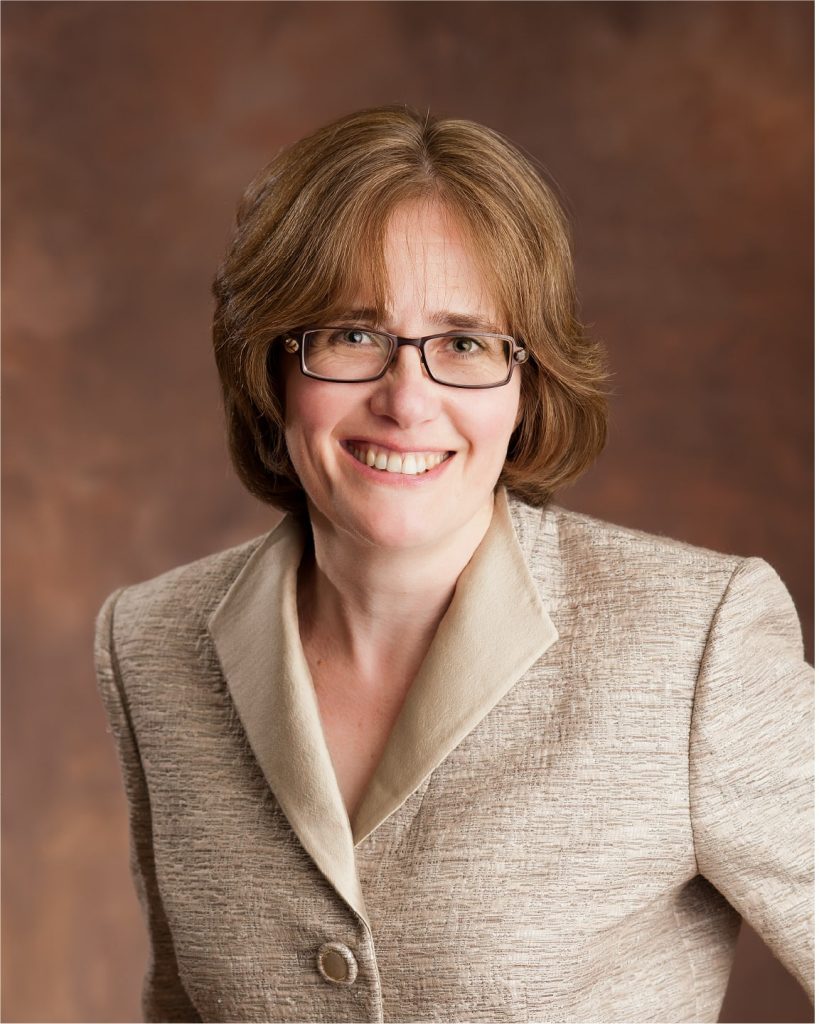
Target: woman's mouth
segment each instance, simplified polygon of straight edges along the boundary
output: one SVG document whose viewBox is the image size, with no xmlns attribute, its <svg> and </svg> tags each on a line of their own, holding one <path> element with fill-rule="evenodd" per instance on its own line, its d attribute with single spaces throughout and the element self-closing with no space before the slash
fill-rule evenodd
<svg viewBox="0 0 819 1024">
<path fill-rule="evenodd" d="M 401 453 L 372 444 L 349 441 L 343 441 L 342 446 L 361 464 L 377 471 L 390 474 L 400 474 L 406 476 L 417 476 L 433 470 L 452 456 L 454 452 L 407 452 Z"/>
</svg>

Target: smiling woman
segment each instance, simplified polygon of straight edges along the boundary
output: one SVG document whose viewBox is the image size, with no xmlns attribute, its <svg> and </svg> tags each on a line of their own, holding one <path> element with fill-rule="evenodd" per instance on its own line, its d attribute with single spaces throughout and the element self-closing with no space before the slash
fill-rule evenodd
<svg viewBox="0 0 819 1024">
<path fill-rule="evenodd" d="M 225 396 L 232 450 L 237 468 L 251 492 L 283 509 L 304 511 L 305 492 L 285 443 L 280 377 L 269 373 L 282 351 L 276 340 L 304 326 L 386 326 L 393 291 L 399 269 L 413 268 L 415 297 L 446 267 L 452 292 L 464 308 L 426 303 L 428 331 L 479 330 L 521 338 L 531 359 L 521 375 L 521 420 L 502 470 L 502 483 L 523 499 L 539 505 L 586 470 L 602 450 L 606 436 L 605 368 L 603 347 L 587 335 L 579 321 L 566 217 L 545 181 L 517 149 L 489 128 L 466 121 L 425 118 L 400 106 L 359 112 L 319 131 L 279 154 L 250 184 L 238 209 L 236 237 L 215 279 L 214 344 Z M 448 289 L 439 284 L 442 301 Z"/>
<path fill-rule="evenodd" d="M 362 566 L 372 545 L 389 557 L 397 574 L 421 572 L 421 555 L 439 567 L 456 558 L 459 562 L 453 582 L 484 534 L 491 518 L 494 490 L 506 461 L 510 437 L 520 417 L 520 370 L 511 362 L 512 338 L 463 334 L 426 338 L 422 348 L 373 344 L 374 356 L 359 347 L 340 356 L 320 350 L 317 357 L 306 347 L 313 334 L 303 338 L 312 376 L 307 376 L 294 357 L 283 361 L 285 430 L 288 452 L 307 496 L 311 521 L 330 524 L 349 557 Z M 387 224 L 385 243 L 390 307 L 380 324 L 402 336 L 425 336 L 436 326 L 451 330 L 453 318 L 493 321 L 500 318 L 485 290 L 482 274 L 454 221 L 438 203 L 400 207 Z M 372 471 L 359 470 L 362 461 L 345 457 L 351 446 L 374 454 Z M 408 470 L 429 454 L 438 471 L 409 476 Z M 336 377 L 349 368 L 354 358 L 358 370 L 342 384 Z M 452 387 L 432 378 L 428 365 L 439 378 L 442 373 Z M 367 339 L 365 330 L 345 333 Z M 462 355 L 454 346 L 479 352 Z M 319 369 L 332 379 L 315 379 Z"/>
<path fill-rule="evenodd" d="M 590 466 L 605 444 L 607 374 L 602 350 L 578 322 L 566 221 L 547 183 L 514 146 L 484 126 L 387 107 L 355 113 L 284 150 L 251 184 L 239 206 L 235 235 L 216 277 L 213 335 L 235 468 L 252 493 L 287 514 L 269 534 L 111 595 L 97 619 L 97 679 L 117 740 L 131 815 L 132 867 L 152 946 L 142 1002 L 146 1020 L 327 1021 L 716 1021 L 743 914 L 812 995 L 812 679 L 793 602 L 771 565 L 624 528 L 559 507 L 553 495 Z"/>
</svg>

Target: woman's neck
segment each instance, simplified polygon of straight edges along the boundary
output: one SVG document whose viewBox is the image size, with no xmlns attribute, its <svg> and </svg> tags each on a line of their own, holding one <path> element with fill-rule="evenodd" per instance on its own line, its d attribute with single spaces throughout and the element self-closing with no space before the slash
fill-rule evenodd
<svg viewBox="0 0 819 1024">
<path fill-rule="evenodd" d="M 346 677 L 353 675 L 365 690 L 383 688 L 385 673 L 411 684 L 453 596 L 457 580 L 482 540 L 492 518 L 493 507 L 491 503 L 458 531 L 444 537 L 433 549 L 388 549 L 354 543 L 348 534 L 341 534 L 323 517 L 311 515 L 312 544 L 307 544 L 298 577 L 299 616 L 303 645 L 326 664 L 337 665 Z"/>
</svg>

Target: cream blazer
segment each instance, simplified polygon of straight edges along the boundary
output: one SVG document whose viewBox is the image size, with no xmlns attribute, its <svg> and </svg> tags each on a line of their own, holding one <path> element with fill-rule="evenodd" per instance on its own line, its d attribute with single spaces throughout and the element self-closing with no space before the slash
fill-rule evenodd
<svg viewBox="0 0 819 1024">
<path fill-rule="evenodd" d="M 131 867 L 151 942 L 142 1008 L 146 1021 L 712 1022 L 718 1020 L 742 915 L 813 997 L 813 672 L 804 659 L 799 620 L 784 584 L 766 561 L 723 554 L 611 524 L 552 505 L 540 511 L 511 498 L 500 487 L 490 528 L 464 571 L 353 822 L 344 811 L 298 631 L 295 582 L 305 536 L 290 515 L 266 535 L 110 595 L 98 616 L 96 653 L 99 688 L 118 749 L 130 811 Z"/>
</svg>

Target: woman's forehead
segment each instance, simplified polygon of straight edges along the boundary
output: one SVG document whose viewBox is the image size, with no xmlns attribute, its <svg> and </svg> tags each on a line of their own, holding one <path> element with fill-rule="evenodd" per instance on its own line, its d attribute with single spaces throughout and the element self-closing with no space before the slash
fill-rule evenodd
<svg viewBox="0 0 819 1024">
<path fill-rule="evenodd" d="M 470 232 L 459 216 L 439 200 L 404 202 L 392 210 L 384 223 L 383 234 L 384 257 L 388 264 L 405 270 L 412 267 L 431 268 L 436 273 L 481 276 L 480 260 Z"/>
<path fill-rule="evenodd" d="M 366 267 L 366 273 L 354 275 L 348 282 L 347 300 L 338 302 L 338 312 L 363 322 L 395 320 L 422 313 L 426 322 L 442 329 L 464 328 L 502 333 L 502 316 L 494 294 L 494 286 L 482 264 L 470 251 L 471 247 L 460 232 L 449 235 L 439 230 L 441 222 L 429 221 L 430 233 L 424 233 L 425 221 L 398 224 L 394 230 L 387 229 L 381 266 Z"/>
<path fill-rule="evenodd" d="M 370 220 L 359 237 L 347 236 L 343 249 L 344 259 L 322 316 L 383 326 L 421 317 L 429 326 L 424 331 L 459 329 L 482 330 L 493 333 L 511 333 L 501 280 L 503 260 L 493 258 L 468 225 L 464 217 L 436 198 L 405 200 L 393 208 L 380 223 Z"/>
</svg>

